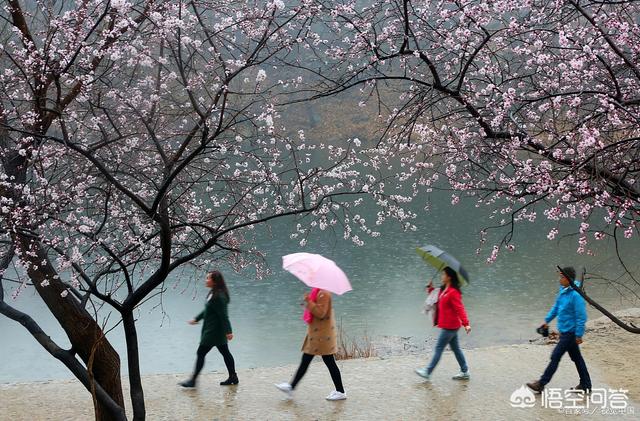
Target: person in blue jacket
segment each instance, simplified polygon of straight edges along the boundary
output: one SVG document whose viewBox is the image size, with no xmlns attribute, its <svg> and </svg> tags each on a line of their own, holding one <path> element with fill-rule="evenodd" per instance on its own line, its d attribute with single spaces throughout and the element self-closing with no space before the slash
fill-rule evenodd
<svg viewBox="0 0 640 421">
<path fill-rule="evenodd" d="M 579 375 L 580 382 L 573 390 L 589 393 L 592 386 L 590 376 L 585 362 L 580 351 L 579 346 L 583 341 L 587 316 L 585 300 L 576 290 L 571 287 L 568 277 L 574 280 L 574 284 L 579 287 L 582 282 L 575 280 L 576 274 L 574 267 L 564 267 L 559 273 L 561 286 L 554 305 L 548 313 L 542 326 L 544 329 L 555 318 L 557 318 L 557 326 L 560 333 L 559 341 L 552 353 L 550 362 L 539 380 L 526 384 L 529 388 L 536 392 L 540 393 L 549 382 L 557 369 L 560 361 L 566 351 L 575 364 Z"/>
</svg>

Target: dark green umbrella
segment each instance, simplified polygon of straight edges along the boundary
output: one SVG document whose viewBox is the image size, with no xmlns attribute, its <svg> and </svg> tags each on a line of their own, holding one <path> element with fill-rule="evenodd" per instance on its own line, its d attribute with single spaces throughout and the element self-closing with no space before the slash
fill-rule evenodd
<svg viewBox="0 0 640 421">
<path fill-rule="evenodd" d="M 432 245 L 425 246 L 416 248 L 416 252 L 422 257 L 424 261 L 428 263 L 439 271 L 448 266 L 457 272 L 460 279 L 463 282 L 469 283 L 470 279 L 466 270 L 465 270 L 457 259 L 448 253 Z"/>
</svg>

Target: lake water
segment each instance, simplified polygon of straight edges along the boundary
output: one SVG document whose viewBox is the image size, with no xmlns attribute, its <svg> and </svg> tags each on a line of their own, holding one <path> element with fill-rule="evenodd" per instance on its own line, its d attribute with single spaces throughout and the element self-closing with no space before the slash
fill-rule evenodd
<svg viewBox="0 0 640 421">
<path fill-rule="evenodd" d="M 358 247 L 341 240 L 341 233 L 313 237 L 303 250 L 320 253 L 335 260 L 349 276 L 354 290 L 334 299 L 335 313 L 349 336 L 411 336 L 420 341 L 434 337 L 437 333 L 421 310 L 426 280 L 435 273 L 414 252 L 416 246 L 434 244 L 454 254 L 463 262 L 473 281 L 463 289 L 463 297 L 473 328 L 471 335 L 461 335 L 463 347 L 472 347 L 525 342 L 536 336 L 535 330 L 553 302 L 558 286 L 555 265 L 586 266 L 590 272 L 616 274 L 620 272 L 611 244 L 600 241 L 594 257 L 576 255 L 576 238 L 568 238 L 559 243 L 547 240 L 548 227 L 543 223 L 523 226 L 516 234 L 517 251 L 504 254 L 492 266 L 484 263 L 489 249 L 477 256 L 478 239 L 476 233 L 483 223 L 483 213 L 466 202 L 452 208 L 444 196 L 433 202 L 433 208 L 429 213 L 419 212 L 418 231 L 402 232 L 394 223 L 384 227 L 382 237 L 368 240 L 365 246 Z M 259 282 L 250 276 L 225 271 L 232 298 L 229 310 L 235 336 L 230 347 L 240 368 L 297 363 L 306 328 L 301 319 L 301 296 L 307 289 L 291 275 L 280 268 L 281 255 L 301 250 L 297 242 L 288 238 L 290 220 L 270 226 L 274 234 L 260 239 L 260 245 L 268 254 L 267 259 L 273 273 Z M 196 282 L 189 276 L 176 274 L 168 283 L 162 302 L 157 298 L 145 304 L 140 312 L 138 324 L 142 372 L 146 374 L 159 373 L 187 373 L 192 369 L 201 326 L 190 326 L 185 323 L 202 309 L 206 291 L 201 278 Z M 72 377 L 63 365 L 50 357 L 20 325 L 0 316 L 0 383 L 66 378 Z M 63 346 L 68 346 L 61 330 L 32 290 L 27 290 L 12 304 L 20 309 L 27 310 L 46 331 Z M 634 306 L 638 302 L 622 299 L 614 289 L 595 284 L 589 286 L 589 292 L 612 309 Z M 109 332 L 110 340 L 121 354 L 126 373 L 125 350 L 121 328 Z M 215 351 L 211 351 L 204 370 L 224 370 L 223 361 Z M 626 242 L 627 253 L 637 262 L 638 241 Z M 8 298 L 10 302 L 12 284 L 6 284 Z M 589 308 L 590 317 L 598 317 L 600 313 Z"/>
</svg>

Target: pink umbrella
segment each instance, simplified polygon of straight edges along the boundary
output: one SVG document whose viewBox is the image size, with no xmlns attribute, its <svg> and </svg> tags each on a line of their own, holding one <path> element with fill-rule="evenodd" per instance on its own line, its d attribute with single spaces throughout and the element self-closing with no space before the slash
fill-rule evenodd
<svg viewBox="0 0 640 421">
<path fill-rule="evenodd" d="M 348 291 L 352 290 L 349 280 L 345 274 L 333 261 L 318 254 L 304 253 L 295 253 L 283 256 L 283 268 L 293 274 L 308 286 L 323 289 L 339 295 L 341 295 Z"/>
</svg>

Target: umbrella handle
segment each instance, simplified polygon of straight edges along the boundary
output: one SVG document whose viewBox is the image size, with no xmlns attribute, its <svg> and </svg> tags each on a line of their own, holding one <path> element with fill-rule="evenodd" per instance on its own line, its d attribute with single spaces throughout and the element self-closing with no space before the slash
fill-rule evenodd
<svg viewBox="0 0 640 421">
<path fill-rule="evenodd" d="M 441 272 L 442 268 L 438 269 L 437 269 L 432 277 L 432 279 L 434 278 Z"/>
</svg>

